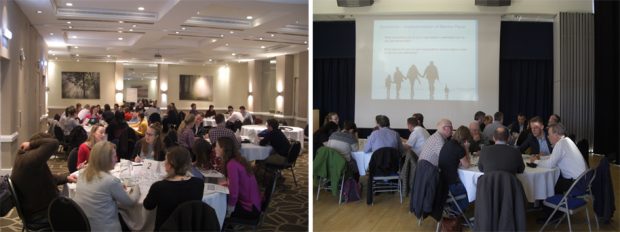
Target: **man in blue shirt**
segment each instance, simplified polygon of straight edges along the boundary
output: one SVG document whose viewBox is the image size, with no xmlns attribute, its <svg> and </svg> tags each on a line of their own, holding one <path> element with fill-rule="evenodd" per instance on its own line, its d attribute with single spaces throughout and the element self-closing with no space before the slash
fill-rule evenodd
<svg viewBox="0 0 620 232">
<path fill-rule="evenodd" d="M 395 131 L 389 128 L 390 124 L 388 116 L 383 115 L 376 115 L 376 121 L 378 129 L 372 132 L 370 136 L 368 137 L 366 145 L 364 149 L 365 153 L 373 152 L 381 148 L 386 147 L 392 147 L 398 149 L 399 152 L 402 152 L 403 146 L 399 134 Z"/>
</svg>

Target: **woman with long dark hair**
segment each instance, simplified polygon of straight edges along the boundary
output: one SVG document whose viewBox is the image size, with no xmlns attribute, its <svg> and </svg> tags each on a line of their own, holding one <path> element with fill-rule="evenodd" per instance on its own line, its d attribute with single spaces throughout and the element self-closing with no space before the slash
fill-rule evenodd
<svg viewBox="0 0 620 232">
<path fill-rule="evenodd" d="M 166 151 L 161 134 L 162 134 L 161 124 L 157 123 L 152 123 L 147 129 L 144 138 L 137 141 L 135 146 L 133 155 L 134 161 L 139 162 L 145 159 L 150 159 L 159 161 L 163 161 L 165 157 Z"/>
</svg>

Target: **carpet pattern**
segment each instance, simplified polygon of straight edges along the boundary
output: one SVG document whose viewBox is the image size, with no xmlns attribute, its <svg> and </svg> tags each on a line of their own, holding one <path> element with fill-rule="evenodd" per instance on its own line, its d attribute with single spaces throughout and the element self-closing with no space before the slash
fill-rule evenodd
<svg viewBox="0 0 620 232">
<path fill-rule="evenodd" d="M 272 200 L 262 225 L 257 231 L 308 231 L 308 225 L 309 221 L 308 214 L 308 155 L 305 150 L 298 158 L 295 169 L 295 175 L 298 184 L 296 187 L 293 181 L 293 177 L 290 170 L 284 170 L 282 173 L 285 179 L 284 183 L 279 183 L 272 197 Z M 17 212 L 14 207 L 9 214 L 4 217 L 0 217 L 0 231 L 4 232 L 21 231 L 22 225 L 21 221 L 18 216 Z M 49 159 L 48 164 L 53 173 L 67 173 L 66 161 L 58 159 Z M 234 230 L 243 231 L 251 231 L 252 228 L 239 227 Z"/>
</svg>

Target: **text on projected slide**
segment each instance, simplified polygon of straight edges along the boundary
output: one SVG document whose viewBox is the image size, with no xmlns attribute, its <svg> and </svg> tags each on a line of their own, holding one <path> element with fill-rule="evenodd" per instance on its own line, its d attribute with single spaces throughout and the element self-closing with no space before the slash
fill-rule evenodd
<svg viewBox="0 0 620 232">
<path fill-rule="evenodd" d="M 376 20 L 374 24 L 373 37 L 373 59 L 371 99 L 376 100 L 396 99 L 403 100 L 439 100 L 462 101 L 478 101 L 477 82 L 477 20 Z"/>
</svg>

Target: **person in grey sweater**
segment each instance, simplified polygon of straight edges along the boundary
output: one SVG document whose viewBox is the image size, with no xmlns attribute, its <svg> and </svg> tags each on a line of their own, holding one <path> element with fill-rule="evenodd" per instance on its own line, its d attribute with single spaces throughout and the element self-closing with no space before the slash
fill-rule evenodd
<svg viewBox="0 0 620 232">
<path fill-rule="evenodd" d="M 132 206 L 136 204 L 140 196 L 139 186 L 125 188 L 121 183 L 119 179 L 111 175 L 108 171 L 113 169 L 115 164 L 115 156 L 116 152 L 113 144 L 109 142 L 105 141 L 96 144 L 91 151 L 87 167 L 79 175 L 75 198 L 75 202 L 80 206 L 86 215 L 93 231 L 121 231 L 121 225 L 118 216 L 118 205 L 125 206 Z"/>
</svg>

